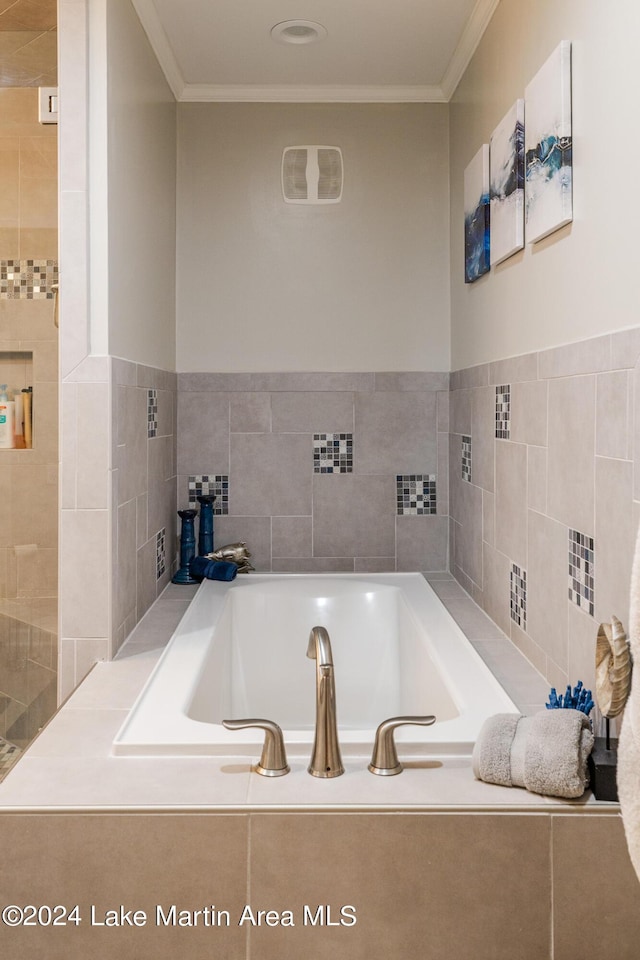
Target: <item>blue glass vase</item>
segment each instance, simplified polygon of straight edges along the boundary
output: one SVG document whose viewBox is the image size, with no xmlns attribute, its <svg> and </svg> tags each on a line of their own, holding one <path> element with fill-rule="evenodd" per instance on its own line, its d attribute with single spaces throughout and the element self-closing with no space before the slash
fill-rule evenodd
<svg viewBox="0 0 640 960">
<path fill-rule="evenodd" d="M 195 533 L 194 522 L 197 512 L 195 509 L 185 509 L 177 512 L 182 522 L 180 541 L 180 567 L 176 574 L 172 577 L 172 582 L 178 584 L 194 584 L 199 582 L 191 576 L 189 568 L 190 561 L 195 555 Z"/>
</svg>

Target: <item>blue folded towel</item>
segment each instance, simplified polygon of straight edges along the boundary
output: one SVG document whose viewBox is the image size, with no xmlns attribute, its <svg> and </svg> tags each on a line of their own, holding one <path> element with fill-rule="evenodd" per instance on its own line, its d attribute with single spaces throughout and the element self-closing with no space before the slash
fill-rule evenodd
<svg viewBox="0 0 640 960">
<path fill-rule="evenodd" d="M 237 576 L 238 568 L 236 564 L 231 562 L 212 560 L 203 556 L 193 558 L 190 563 L 189 567 L 192 578 L 200 580 L 205 579 L 224 581 L 232 581 Z"/>
</svg>

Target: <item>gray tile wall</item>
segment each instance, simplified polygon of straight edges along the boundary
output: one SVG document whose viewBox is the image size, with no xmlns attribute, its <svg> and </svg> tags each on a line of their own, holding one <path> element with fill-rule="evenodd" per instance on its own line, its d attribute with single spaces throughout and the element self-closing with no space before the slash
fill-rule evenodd
<svg viewBox="0 0 640 960">
<path fill-rule="evenodd" d="M 628 623 L 630 575 L 640 496 L 640 433 L 640 328 L 459 371 L 451 377 L 450 493 L 452 573 L 552 684 L 560 688 L 581 678 L 590 687 L 594 682 L 595 642 L 599 623 L 615 616 Z M 514 564 L 526 585 L 526 616 L 518 623 L 511 605 Z M 509 439 L 497 438 L 496 405 L 508 385 L 510 389 Z M 473 459 L 471 482 L 462 479 L 461 457 L 462 436 L 471 436 Z M 570 577 L 569 560 L 572 540 L 588 549 L 593 540 L 593 557 L 584 554 Z"/>
<path fill-rule="evenodd" d="M 215 544 L 246 540 L 257 571 L 334 572 L 373 572 L 383 570 L 442 570 L 448 567 L 448 373 L 316 373 L 224 374 L 186 373 L 178 375 L 178 506 L 185 507 L 189 500 L 189 477 L 228 477 L 228 507 L 224 511 L 216 502 Z M 335 444 L 351 440 L 352 463 L 329 472 L 314 469 L 314 436 L 333 435 Z M 436 513 L 398 514 L 398 483 L 421 493 L 431 477 L 436 477 Z"/>
<path fill-rule="evenodd" d="M 113 655 L 168 582 L 173 572 L 176 555 L 176 374 L 114 358 L 112 362 L 112 385 L 113 423 L 112 446 L 113 478 L 113 593 L 112 597 Z"/>
</svg>

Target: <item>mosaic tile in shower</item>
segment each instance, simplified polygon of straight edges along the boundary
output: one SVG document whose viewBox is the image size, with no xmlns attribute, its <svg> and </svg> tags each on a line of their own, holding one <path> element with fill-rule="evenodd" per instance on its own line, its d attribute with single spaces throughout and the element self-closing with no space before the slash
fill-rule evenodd
<svg viewBox="0 0 640 960">
<path fill-rule="evenodd" d="M 148 389 L 147 410 L 147 434 L 148 438 L 153 438 L 157 436 L 158 424 L 158 408 L 157 389 Z"/>
<path fill-rule="evenodd" d="M 156 534 L 156 579 L 160 579 L 166 570 L 166 528 L 164 528 Z"/>
<path fill-rule="evenodd" d="M 461 477 L 463 481 L 472 482 L 471 470 L 472 442 L 470 436 L 462 436 L 461 441 Z"/>
<path fill-rule="evenodd" d="M 569 574 L 568 595 L 570 600 L 593 617 L 595 604 L 594 561 L 594 539 L 577 531 L 569 529 Z"/>
<path fill-rule="evenodd" d="M 0 781 L 4 778 L 14 764 L 19 758 L 22 752 L 20 748 L 0 737 Z"/>
<path fill-rule="evenodd" d="M 349 433 L 315 433 L 313 437 L 313 465 L 315 473 L 329 474 L 334 473 L 353 473 L 353 435 Z"/>
<path fill-rule="evenodd" d="M 397 515 L 431 515 L 436 514 L 436 475 L 397 475 Z"/>
<path fill-rule="evenodd" d="M 0 299 L 53 299 L 54 295 L 53 285 L 58 283 L 58 271 L 57 260 L 0 260 Z"/>
<path fill-rule="evenodd" d="M 496 387 L 495 431 L 495 437 L 501 439 L 509 439 L 510 435 L 510 385 L 501 385 Z"/>
<path fill-rule="evenodd" d="M 194 475 L 188 477 L 189 507 L 195 509 L 200 508 L 196 497 L 214 495 L 216 498 L 213 505 L 213 515 L 228 515 L 229 475 Z"/>
<path fill-rule="evenodd" d="M 510 614 L 511 618 L 521 629 L 526 630 L 527 576 L 526 572 L 516 564 L 512 564 L 510 575 Z"/>
</svg>

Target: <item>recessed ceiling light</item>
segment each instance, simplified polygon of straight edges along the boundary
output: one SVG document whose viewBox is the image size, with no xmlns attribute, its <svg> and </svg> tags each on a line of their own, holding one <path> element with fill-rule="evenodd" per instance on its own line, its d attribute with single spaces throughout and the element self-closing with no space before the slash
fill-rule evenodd
<svg viewBox="0 0 640 960">
<path fill-rule="evenodd" d="M 277 24 L 271 29 L 271 36 L 273 40 L 280 43 L 297 44 L 307 44 L 321 41 L 327 37 L 327 31 L 321 24 L 311 21 L 298 19 L 284 21 Z"/>
</svg>

